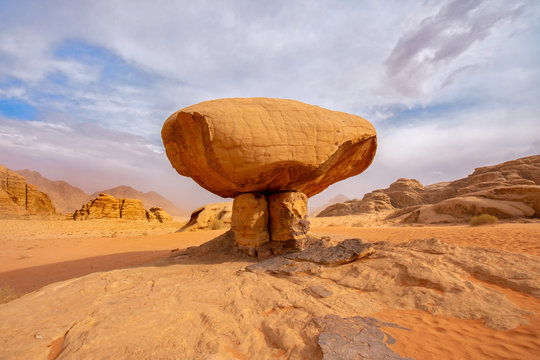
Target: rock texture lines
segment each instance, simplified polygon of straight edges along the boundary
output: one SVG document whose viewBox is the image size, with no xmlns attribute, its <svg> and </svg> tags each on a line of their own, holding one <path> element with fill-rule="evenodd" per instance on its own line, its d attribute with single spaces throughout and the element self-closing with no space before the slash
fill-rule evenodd
<svg viewBox="0 0 540 360">
<path fill-rule="evenodd" d="M 187 107 L 171 115 L 163 125 L 162 136 L 168 158 L 179 174 L 191 177 L 204 188 L 223 197 L 235 197 L 232 225 L 240 246 L 253 249 L 269 241 L 290 244 L 299 244 L 307 231 L 307 226 L 303 221 L 306 214 L 307 198 L 319 193 L 332 184 L 363 172 L 371 163 L 376 151 L 376 134 L 372 124 L 359 116 L 333 111 L 291 100 L 263 98 L 233 98 L 208 101 Z M 240 209 L 246 209 L 247 213 L 240 214 Z"/>
</svg>

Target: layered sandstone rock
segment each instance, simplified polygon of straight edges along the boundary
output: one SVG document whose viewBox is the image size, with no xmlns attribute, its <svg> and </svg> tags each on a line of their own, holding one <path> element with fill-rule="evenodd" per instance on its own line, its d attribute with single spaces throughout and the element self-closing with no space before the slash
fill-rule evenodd
<svg viewBox="0 0 540 360">
<path fill-rule="evenodd" d="M 332 184 L 362 172 L 371 164 L 376 150 L 376 134 L 372 124 L 359 116 L 333 111 L 291 100 L 262 98 L 234 98 L 209 101 L 187 107 L 171 115 L 163 125 L 162 136 L 168 158 L 179 174 L 191 177 L 204 188 L 223 197 L 241 197 L 232 208 L 247 209 L 244 214 L 233 210 L 233 230 L 241 247 L 255 248 L 269 241 L 277 242 L 296 241 L 306 234 L 305 210 L 307 198 L 319 193 Z M 273 193 L 289 192 L 294 197 L 281 204 L 272 205 Z M 290 209 L 286 216 L 280 209 Z M 267 201 L 271 204 L 268 210 L 264 206 Z M 267 238 L 268 221 L 271 227 Z"/>
<path fill-rule="evenodd" d="M 58 215 L 48 195 L 38 190 L 37 186 L 27 183 L 25 178 L 1 165 L 0 166 L 0 219 L 17 219 L 46 218 L 57 217 Z"/>
<path fill-rule="evenodd" d="M 205 205 L 192 212 L 190 219 L 184 226 L 176 232 L 204 230 L 214 230 L 229 227 L 231 224 L 232 208 L 233 206 L 231 202 L 224 202 L 222 203 L 214 203 Z"/>
<path fill-rule="evenodd" d="M 390 218 L 402 217 L 406 222 L 438 223 L 467 221 L 471 217 L 484 212 L 502 218 L 540 217 L 538 209 L 540 185 L 540 155 L 519 159 L 492 166 L 478 168 L 468 177 L 451 182 L 447 182 L 424 186 L 419 181 L 412 179 L 399 179 L 386 189 L 376 190 L 365 195 L 362 200 L 352 200 L 330 206 L 318 214 L 319 217 L 348 215 L 370 213 L 381 211 L 395 210 Z"/>
<path fill-rule="evenodd" d="M 468 221 L 471 217 L 483 214 L 489 214 L 501 219 L 540 217 L 540 186 L 531 185 L 521 186 L 499 187 L 452 198 L 444 200 L 435 204 L 424 205 L 411 211 L 402 218 L 406 222 L 415 222 L 427 224 L 448 223 L 461 222 Z"/>
<path fill-rule="evenodd" d="M 239 247 L 247 250 L 248 253 L 255 254 L 249 249 L 255 249 L 270 241 L 270 236 L 268 228 L 269 211 L 267 197 L 259 193 L 244 193 L 235 197 L 233 204 L 233 210 L 231 228 L 235 235 L 235 239 Z"/>
<path fill-rule="evenodd" d="M 109 219 L 143 220 L 147 220 L 146 212 L 141 201 L 136 199 L 117 199 L 110 195 L 101 193 L 97 198 L 83 205 L 81 209 L 75 211 L 73 215 L 73 220 Z"/>
</svg>

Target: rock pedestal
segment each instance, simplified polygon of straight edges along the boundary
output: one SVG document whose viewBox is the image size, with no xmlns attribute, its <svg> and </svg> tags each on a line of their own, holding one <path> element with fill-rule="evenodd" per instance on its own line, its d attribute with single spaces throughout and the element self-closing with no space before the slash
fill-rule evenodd
<svg viewBox="0 0 540 360">
<path fill-rule="evenodd" d="M 235 235 L 235 240 L 239 248 L 251 255 L 255 255 L 256 249 L 262 245 L 269 242 L 270 238 L 268 228 L 268 221 L 269 217 L 268 210 L 268 202 L 265 195 L 258 193 L 245 193 L 236 196 L 233 202 L 233 209 L 231 223 L 231 228 Z"/>
<path fill-rule="evenodd" d="M 309 223 L 306 219 L 307 209 L 307 196 L 301 192 L 295 191 L 284 191 L 266 195 L 259 193 L 246 193 L 236 196 L 233 203 L 233 210 L 231 227 L 238 247 L 250 255 L 256 255 L 261 247 L 268 249 L 275 253 L 284 248 L 295 249 L 301 249 L 309 229 Z"/>
<path fill-rule="evenodd" d="M 293 248 L 297 249 L 301 248 L 309 228 L 309 223 L 306 219 L 307 211 L 307 196 L 301 192 L 295 191 L 286 191 L 268 195 L 269 205 L 269 211 L 270 215 L 269 222 L 270 237 L 272 241 L 279 243 L 286 248 Z"/>
</svg>

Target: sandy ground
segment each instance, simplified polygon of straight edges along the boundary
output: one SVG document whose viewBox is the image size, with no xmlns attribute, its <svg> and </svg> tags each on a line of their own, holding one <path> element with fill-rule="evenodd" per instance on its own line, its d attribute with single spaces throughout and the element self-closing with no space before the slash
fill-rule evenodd
<svg viewBox="0 0 540 360">
<path fill-rule="evenodd" d="M 173 250 L 201 244 L 221 234 L 223 230 L 189 233 L 174 233 L 182 223 L 161 224 L 140 222 L 136 224 L 114 220 L 81 222 L 63 221 L 0 221 L 0 286 L 9 285 L 18 292 L 24 293 L 38 289 L 45 285 L 99 271 L 104 271 L 146 264 L 169 256 Z M 498 288 L 510 299 L 521 307 L 534 313 L 528 325 L 505 331 L 487 328 L 478 320 L 462 320 L 432 315 L 426 312 L 387 309 L 371 315 L 377 318 L 395 323 L 412 330 L 408 331 L 392 328 L 384 329 L 399 340 L 391 347 L 403 356 L 410 356 L 416 359 L 525 359 L 540 358 L 540 300 L 532 296 L 511 290 Z M 404 226 L 353 227 L 315 221 L 312 227 L 312 233 L 319 235 L 326 235 L 341 239 L 357 237 L 367 242 L 382 241 L 398 242 L 419 239 L 435 238 L 461 246 L 487 247 L 540 256 L 540 224 L 502 224 L 476 227 L 464 226 L 428 226 L 422 227 Z"/>
</svg>

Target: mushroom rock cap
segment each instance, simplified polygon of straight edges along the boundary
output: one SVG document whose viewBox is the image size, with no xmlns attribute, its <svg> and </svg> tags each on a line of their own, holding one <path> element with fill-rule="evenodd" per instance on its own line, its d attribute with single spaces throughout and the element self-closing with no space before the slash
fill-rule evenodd
<svg viewBox="0 0 540 360">
<path fill-rule="evenodd" d="M 232 98 L 207 101 L 181 109 L 170 116 L 165 122 L 162 129 L 162 137 L 168 158 L 179 174 L 193 178 L 202 187 L 222 197 L 234 197 L 242 193 L 253 192 L 301 191 L 310 197 L 326 189 L 329 185 L 360 173 L 372 163 L 376 149 L 376 133 L 374 127 L 366 120 L 358 116 L 326 109 L 292 100 L 265 98 Z"/>
</svg>

